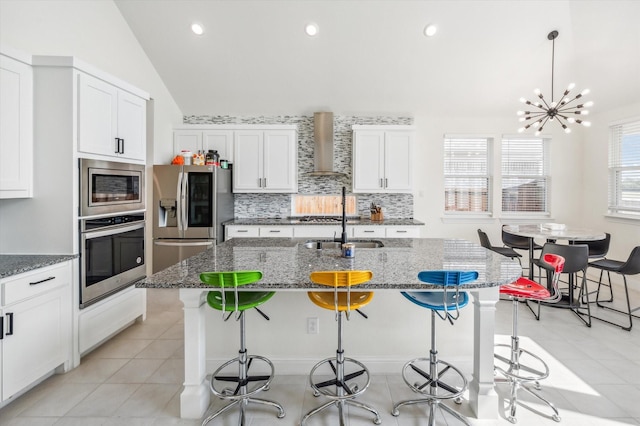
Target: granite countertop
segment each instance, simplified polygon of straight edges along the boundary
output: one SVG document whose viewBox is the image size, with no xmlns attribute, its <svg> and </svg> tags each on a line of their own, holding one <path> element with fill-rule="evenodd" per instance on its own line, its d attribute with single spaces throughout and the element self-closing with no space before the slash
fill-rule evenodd
<svg viewBox="0 0 640 426">
<path fill-rule="evenodd" d="M 259 270 L 263 272 L 262 281 L 242 287 L 246 289 L 295 290 L 323 288 L 310 282 L 309 272 L 321 270 L 371 270 L 374 274 L 372 280 L 358 288 L 378 290 L 415 290 L 436 287 L 420 282 L 417 278 L 418 272 L 424 270 L 475 270 L 479 272 L 478 280 L 468 284 L 464 288 L 475 288 L 492 287 L 515 281 L 521 274 L 522 270 L 518 262 L 483 248 L 475 243 L 457 239 L 383 239 L 384 248 L 355 248 L 355 258 L 342 258 L 340 249 L 325 249 L 305 248 L 303 243 L 309 239 L 281 238 L 238 238 L 227 241 L 135 283 L 138 288 L 211 288 L 200 283 L 199 274 L 206 271 Z"/>
<path fill-rule="evenodd" d="M 326 226 L 324 225 L 333 226 L 340 225 L 341 221 L 329 222 L 323 222 L 301 221 L 297 218 L 234 218 L 234 219 L 224 222 L 223 225 L 273 225 L 287 225 L 306 226 L 315 225 Z M 425 223 L 414 219 L 391 218 L 380 221 L 373 221 L 369 218 L 347 218 L 347 225 L 352 226 L 379 225 L 394 226 L 420 226 Z"/>
<path fill-rule="evenodd" d="M 77 255 L 37 255 L 22 254 L 18 255 L 2 254 L 0 257 L 0 279 L 26 272 L 43 267 L 52 265 L 76 258 L 79 256 Z"/>
</svg>

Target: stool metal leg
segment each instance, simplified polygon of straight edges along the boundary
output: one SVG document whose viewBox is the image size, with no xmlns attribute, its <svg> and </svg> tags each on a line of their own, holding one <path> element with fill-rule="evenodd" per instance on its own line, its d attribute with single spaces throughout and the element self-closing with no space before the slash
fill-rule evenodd
<svg viewBox="0 0 640 426">
<path fill-rule="evenodd" d="M 338 347 L 335 358 L 328 358 L 317 363 L 312 369 L 309 376 L 310 384 L 316 396 L 322 395 L 331 399 L 330 401 L 310 411 L 301 418 L 301 426 L 303 426 L 310 417 L 318 413 L 331 406 L 336 405 L 338 410 L 340 426 L 344 426 L 348 423 L 346 410 L 346 406 L 349 405 L 367 410 L 375 416 L 373 422 L 375 424 L 381 424 L 379 412 L 373 408 L 353 399 L 357 396 L 364 392 L 368 387 L 370 383 L 370 377 L 368 369 L 360 362 L 344 356 L 344 351 L 342 347 L 342 311 L 337 316 L 338 326 Z M 315 371 L 321 366 L 327 364 L 330 366 L 336 378 L 317 383 L 314 383 L 313 378 Z M 356 385 L 349 387 L 348 381 L 364 375 L 366 376 L 366 383 L 361 389 Z M 345 363 L 354 364 L 360 368 L 359 370 L 345 375 Z M 327 389 L 331 386 L 335 386 L 335 393 L 332 393 Z"/>
<path fill-rule="evenodd" d="M 466 418 L 456 411 L 446 405 L 440 403 L 445 399 L 452 399 L 457 403 L 457 399 L 462 395 L 467 388 L 468 383 L 464 375 L 459 369 L 444 361 L 439 360 L 437 355 L 436 338 L 436 329 L 435 325 L 436 317 L 435 311 L 431 310 L 431 346 L 429 358 L 417 358 L 408 362 L 403 368 L 403 378 L 408 386 L 415 392 L 424 394 L 426 398 L 402 401 L 394 405 L 391 412 L 392 416 L 398 416 L 400 407 L 424 403 L 429 405 L 429 426 L 435 425 L 436 413 L 438 408 L 447 412 L 466 425 L 470 426 L 470 422 Z M 441 377 L 450 370 L 454 371 L 464 385 L 459 389 L 442 381 Z M 426 380 L 424 383 L 411 383 L 407 376 L 408 368 Z M 429 373 L 418 367 L 418 362 L 429 362 Z M 439 369 L 439 364 L 445 365 L 444 369 Z M 439 390 L 443 390 L 448 393 L 443 394 L 439 393 Z"/>
<path fill-rule="evenodd" d="M 536 389 L 540 389 L 539 381 L 548 377 L 549 373 L 549 369 L 546 363 L 538 356 L 529 351 L 521 348 L 518 335 L 518 308 L 519 302 L 517 298 L 512 299 L 513 312 L 511 345 L 498 344 L 496 347 L 507 347 L 510 351 L 510 357 L 508 358 L 496 353 L 494 357 L 508 366 L 506 369 L 496 364 L 493 368 L 505 377 L 510 386 L 510 396 L 507 420 L 514 424 L 517 422 L 516 413 L 517 404 L 519 403 L 518 392 L 521 389 L 531 394 L 546 404 L 555 413 L 550 417 L 558 423 L 561 419 L 558 411 L 555 405 L 526 385 L 531 382 Z M 540 364 L 540 368 L 533 367 L 522 363 L 521 358 L 524 354 Z"/>
<path fill-rule="evenodd" d="M 274 375 L 274 367 L 270 360 L 264 357 L 256 355 L 247 356 L 247 350 L 245 344 L 245 321 L 244 312 L 242 312 L 239 319 L 240 325 L 240 348 L 238 357 L 226 362 L 213 373 L 210 382 L 210 388 L 213 394 L 223 399 L 230 399 L 233 401 L 209 416 L 202 422 L 202 426 L 204 426 L 218 416 L 233 407 L 239 405 L 240 411 L 238 421 L 238 426 L 244 426 L 246 423 L 246 408 L 250 402 L 271 406 L 278 409 L 277 418 L 284 418 L 285 412 L 281 404 L 271 401 L 252 397 L 250 396 L 268 388 Z M 249 370 L 254 360 L 258 360 L 269 366 L 271 370 L 270 374 L 251 376 Z M 238 371 L 237 375 L 222 375 L 218 373 L 223 371 L 226 367 L 237 362 L 238 366 Z M 221 390 L 216 389 L 215 384 L 216 380 L 224 382 L 238 383 L 234 389 L 229 388 L 225 388 Z M 253 382 L 265 382 L 260 384 L 253 390 L 249 390 L 248 385 Z"/>
</svg>

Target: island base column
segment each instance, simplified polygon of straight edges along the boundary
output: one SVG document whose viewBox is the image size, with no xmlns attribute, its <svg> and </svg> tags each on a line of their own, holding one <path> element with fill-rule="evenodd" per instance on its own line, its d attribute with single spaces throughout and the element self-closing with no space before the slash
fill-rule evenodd
<svg viewBox="0 0 640 426">
<path fill-rule="evenodd" d="M 185 368 L 184 389 L 180 397 L 180 417 L 188 419 L 199 419 L 203 417 L 210 403 L 210 393 L 206 378 L 205 316 L 206 305 L 204 296 L 207 292 L 197 289 L 180 289 L 179 296 L 184 306 L 184 361 Z"/>
<path fill-rule="evenodd" d="M 470 384 L 470 406 L 477 419 L 496 419 L 498 415 L 498 409 L 499 399 L 494 387 L 494 345 L 496 304 L 499 298 L 499 287 L 494 287 L 472 290 L 474 310 L 474 349 L 473 378 Z"/>
</svg>

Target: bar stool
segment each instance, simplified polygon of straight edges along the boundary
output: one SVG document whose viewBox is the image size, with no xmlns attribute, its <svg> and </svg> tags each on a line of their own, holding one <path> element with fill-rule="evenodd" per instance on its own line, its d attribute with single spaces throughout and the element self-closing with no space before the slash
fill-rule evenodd
<svg viewBox="0 0 640 426">
<path fill-rule="evenodd" d="M 447 399 L 452 399 L 457 403 L 461 403 L 461 395 L 466 391 L 468 384 L 467 380 L 461 371 L 449 363 L 438 359 L 436 345 L 436 313 L 442 320 L 447 320 L 452 324 L 459 316 L 459 309 L 467 305 L 469 298 L 467 292 L 459 292 L 459 285 L 476 280 L 478 276 L 477 271 L 422 271 L 417 275 L 421 281 L 442 286 L 443 291 L 400 292 L 403 296 L 417 305 L 431 310 L 431 345 L 429 358 L 417 358 L 407 362 L 403 368 L 403 379 L 412 391 L 422 394 L 425 398 L 403 401 L 394 405 L 391 414 L 395 416 L 399 416 L 399 408 L 403 406 L 425 403 L 429 405 L 429 426 L 435 425 L 435 414 L 438 407 L 448 412 L 466 425 L 470 425 L 469 421 L 457 412 L 441 402 Z M 443 376 L 450 371 L 454 372 L 446 380 L 456 379 L 463 384 L 457 387 L 444 382 Z M 444 364 L 444 368 L 439 367 Z"/>
<path fill-rule="evenodd" d="M 245 311 L 254 308 L 266 319 L 270 319 L 261 311 L 257 307 L 271 298 L 276 292 L 256 291 L 238 291 L 238 287 L 258 281 L 262 278 L 262 273 L 258 271 L 228 271 L 226 272 L 205 272 L 200 274 L 200 280 L 204 283 L 221 289 L 223 291 L 210 291 L 207 295 L 207 301 L 210 307 L 223 312 L 223 317 L 226 322 L 235 312 L 235 318 L 240 324 L 240 348 L 238 357 L 228 361 L 219 367 L 211 376 L 210 385 L 211 392 L 217 397 L 233 401 L 209 416 L 202 422 L 203 426 L 218 416 L 236 405 L 240 406 L 239 425 L 244 426 L 246 421 L 246 406 L 251 402 L 274 407 L 278 409 L 277 418 L 283 418 L 286 414 L 281 404 L 271 401 L 253 397 L 256 393 L 268 389 L 274 375 L 274 367 L 271 361 L 264 357 L 256 355 L 247 355 L 245 343 Z M 260 370 L 261 374 L 250 375 L 249 369 Z M 234 383 L 233 387 L 228 387 L 228 383 Z M 268 370 L 270 373 L 261 373 Z"/>
<path fill-rule="evenodd" d="M 381 423 L 379 411 L 354 399 L 361 394 L 368 388 L 370 381 L 370 375 L 368 369 L 359 361 L 345 357 L 342 345 L 342 326 L 343 312 L 349 321 L 351 311 L 355 310 L 363 315 L 358 309 L 369 303 L 373 297 L 373 292 L 359 292 L 351 291 L 351 287 L 369 281 L 373 275 L 371 271 L 349 271 L 319 271 L 311 273 L 310 277 L 311 281 L 317 284 L 333 287 L 333 292 L 323 291 L 308 292 L 308 296 L 312 302 L 322 308 L 335 311 L 336 319 L 338 323 L 338 346 L 335 357 L 325 359 L 316 364 L 312 369 L 309 376 L 310 384 L 316 396 L 326 396 L 330 401 L 312 410 L 302 417 L 301 426 L 312 416 L 333 405 L 338 406 L 340 426 L 347 425 L 346 405 L 362 408 L 370 412 L 375 416 L 373 421 L 376 425 Z M 366 383 L 361 386 L 349 383 L 358 377 Z M 321 376 L 319 368 L 329 366 L 330 372 Z M 356 367 L 353 372 L 350 367 Z"/>
<path fill-rule="evenodd" d="M 542 401 L 553 410 L 552 420 L 559 422 L 560 418 L 559 413 L 553 404 L 525 385 L 533 381 L 536 389 L 540 389 L 539 380 L 549 377 L 549 369 L 546 363 L 538 356 L 520 347 L 517 327 L 518 321 L 518 302 L 531 300 L 553 302 L 558 301 L 561 297 L 558 287 L 558 280 L 564 266 L 565 260 L 562 256 L 554 254 L 545 254 L 543 258 L 544 262 L 554 269 L 552 283 L 554 292 L 552 297 L 547 288 L 525 277 L 519 278 L 516 282 L 500 286 L 500 294 L 509 296 L 512 301 L 513 311 L 512 318 L 512 333 L 510 345 L 502 344 L 494 345 L 498 347 L 505 347 L 509 349 L 510 356 L 508 358 L 498 353 L 493 354 L 497 361 L 493 368 L 505 377 L 510 385 L 510 392 L 509 415 L 507 419 L 512 423 L 516 423 L 516 405 L 518 401 L 518 390 L 523 389 Z"/>
</svg>

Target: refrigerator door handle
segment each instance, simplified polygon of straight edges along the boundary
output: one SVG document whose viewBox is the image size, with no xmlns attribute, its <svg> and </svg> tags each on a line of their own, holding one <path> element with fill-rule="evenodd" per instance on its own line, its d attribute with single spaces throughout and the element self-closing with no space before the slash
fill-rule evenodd
<svg viewBox="0 0 640 426">
<path fill-rule="evenodd" d="M 154 245 L 163 246 L 213 246 L 215 242 L 211 241 L 203 241 L 191 242 L 171 241 L 154 241 Z"/>
<path fill-rule="evenodd" d="M 187 217 L 188 211 L 187 206 L 189 198 L 188 176 L 188 172 L 184 172 L 183 175 L 182 203 L 183 215 L 183 219 L 182 228 L 185 233 L 188 228 L 188 215 Z"/>
<path fill-rule="evenodd" d="M 182 207 L 183 203 L 182 194 L 182 183 L 183 173 L 179 171 L 178 175 L 176 191 L 176 220 L 178 231 L 178 235 L 182 237 L 182 222 L 183 212 Z"/>
</svg>

